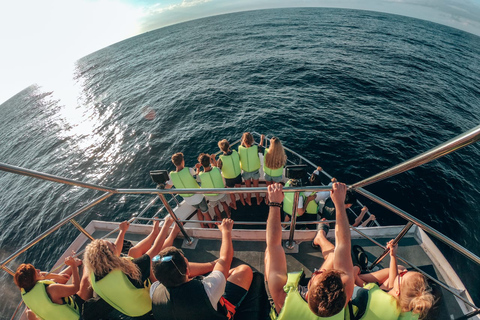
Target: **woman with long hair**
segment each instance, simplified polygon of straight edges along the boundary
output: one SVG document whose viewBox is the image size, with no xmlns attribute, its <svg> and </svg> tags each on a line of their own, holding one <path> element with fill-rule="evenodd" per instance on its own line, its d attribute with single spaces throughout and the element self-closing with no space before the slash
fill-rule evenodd
<svg viewBox="0 0 480 320">
<path fill-rule="evenodd" d="M 98 239 L 91 242 L 86 248 L 84 256 L 84 262 L 90 272 L 90 282 L 95 292 L 112 307 L 124 314 L 131 317 L 139 317 L 151 313 L 151 302 L 149 294 L 150 281 L 155 281 L 151 268 L 151 259 L 166 245 L 171 246 L 180 229 L 176 224 L 167 239 L 168 231 L 173 222 L 172 218 L 168 215 L 160 231 L 159 220 L 155 220 L 151 233 L 128 251 L 128 257 L 120 257 L 122 249 L 124 236 L 129 226 L 128 222 L 121 222 L 119 234 L 115 243 L 105 240 Z"/>
<path fill-rule="evenodd" d="M 287 157 L 285 151 L 281 142 L 277 137 L 272 137 L 270 140 L 270 147 L 265 149 L 264 158 L 264 170 L 266 186 L 268 186 L 274 183 L 280 183 L 283 178 L 283 171 L 287 161 Z M 270 203 L 269 202 L 268 197 L 268 192 L 265 197 L 266 204 Z"/>
</svg>

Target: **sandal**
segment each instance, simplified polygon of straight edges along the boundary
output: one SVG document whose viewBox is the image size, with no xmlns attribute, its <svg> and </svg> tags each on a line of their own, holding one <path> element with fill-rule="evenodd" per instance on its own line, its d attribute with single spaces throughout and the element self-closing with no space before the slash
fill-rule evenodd
<svg viewBox="0 0 480 320">
<path fill-rule="evenodd" d="M 361 272 L 365 272 L 367 271 L 368 263 L 368 258 L 365 251 L 364 250 L 361 246 L 357 245 L 353 245 L 352 248 L 352 260 L 353 264 L 359 266 Z"/>
</svg>

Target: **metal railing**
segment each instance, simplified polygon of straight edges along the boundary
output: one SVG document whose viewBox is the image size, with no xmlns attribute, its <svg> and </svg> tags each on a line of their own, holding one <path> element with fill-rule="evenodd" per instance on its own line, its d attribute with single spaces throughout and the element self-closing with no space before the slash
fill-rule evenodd
<svg viewBox="0 0 480 320">
<path fill-rule="evenodd" d="M 81 182 L 10 165 L 0 162 L 0 170 L 41 179 L 106 192 L 104 194 L 56 224 L 1 262 L 1 268 L 12 275 L 13 271 L 8 268 L 7 264 L 24 252 L 82 213 L 100 203 L 114 194 L 157 194 L 164 206 L 175 221 L 187 241 L 191 241 L 181 222 L 175 214 L 163 194 L 192 193 L 198 193 L 205 194 L 220 193 L 224 194 L 266 192 L 267 188 L 263 187 L 251 188 L 201 189 L 170 189 L 166 190 L 156 189 L 117 189 Z M 395 239 L 397 243 L 414 223 L 419 227 L 450 246 L 476 263 L 480 265 L 480 258 L 460 245 L 431 227 L 398 208 L 363 189 L 362 187 L 424 164 L 480 140 L 480 126 L 479 126 L 439 146 L 411 159 L 371 177 L 351 185 L 349 187 L 373 201 L 380 204 L 408 221 L 407 225 Z M 307 187 L 287 187 L 284 191 L 295 192 L 295 198 L 296 202 L 301 192 L 314 192 L 331 190 L 330 186 L 311 186 Z M 296 219 L 296 205 L 294 204 L 290 226 L 290 232 L 289 243 L 292 244 L 294 240 Z M 475 316 L 480 309 L 468 302 L 466 303 L 476 310 L 462 317 L 463 320 L 467 315 Z M 94 239 L 75 221 L 74 225 L 89 238 Z M 374 264 L 378 263 L 389 253 L 388 248 L 384 252 Z M 314 164 L 305 159 L 302 160 L 316 168 Z M 455 293 L 454 295 L 466 302 L 463 297 Z"/>
</svg>

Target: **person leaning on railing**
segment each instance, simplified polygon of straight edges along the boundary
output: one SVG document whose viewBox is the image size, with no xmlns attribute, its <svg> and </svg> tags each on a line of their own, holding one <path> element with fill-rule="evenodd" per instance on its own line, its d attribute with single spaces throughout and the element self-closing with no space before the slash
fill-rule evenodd
<svg viewBox="0 0 480 320">
<path fill-rule="evenodd" d="M 328 317 L 331 320 L 343 320 L 346 308 L 353 292 L 354 282 L 353 267 L 351 255 L 351 245 L 350 230 L 345 210 L 344 200 L 347 188 L 345 184 L 336 182 L 332 186 L 331 196 L 336 208 L 336 242 L 335 246 L 327 240 L 325 229 L 319 230 L 314 241 L 321 248 L 324 258 L 324 262 L 319 270 L 314 272 L 306 288 L 298 285 L 303 272 L 287 272 L 286 254 L 282 246 L 282 235 L 280 207 L 284 197 L 281 184 L 273 184 L 268 187 L 270 206 L 266 232 L 267 244 L 265 255 L 265 277 L 273 302 L 271 315 L 273 319 L 283 320 L 296 319 L 316 320 Z"/>
<path fill-rule="evenodd" d="M 149 291 L 151 282 L 156 281 L 151 269 L 151 259 L 165 246 L 171 246 L 180 229 L 175 225 L 167 239 L 170 226 L 174 220 L 168 215 L 161 230 L 157 219 L 153 225 L 152 230 L 147 237 L 128 250 L 128 257 L 121 257 L 123 240 L 129 225 L 127 221 L 120 223 L 120 231 L 115 243 L 100 239 L 96 239 L 86 246 L 84 257 L 84 263 L 91 272 L 89 278 L 92 288 L 102 299 L 98 301 L 99 306 L 103 306 L 105 302 L 122 314 L 132 317 L 151 317 L 152 306 Z M 84 313 L 85 319 L 96 319 L 101 318 L 99 309 L 91 304 L 88 318 Z M 107 317 L 111 314 L 112 308 L 105 310 L 103 315 Z"/>
<path fill-rule="evenodd" d="M 243 170 L 242 175 L 245 182 L 246 187 L 251 187 L 253 182 L 253 187 L 258 187 L 260 175 L 259 170 L 261 166 L 259 155 L 259 153 L 263 153 L 263 146 L 264 135 L 261 136 L 260 146 L 255 145 L 253 136 L 250 132 L 245 132 L 242 137 L 241 144 L 238 148 L 238 151 L 240 158 L 241 169 Z M 257 201 L 257 206 L 261 203 L 263 198 L 260 197 L 260 193 L 255 193 Z M 246 202 L 251 206 L 251 193 L 247 193 Z"/>
<path fill-rule="evenodd" d="M 201 153 L 198 158 L 199 163 L 196 164 L 196 173 L 199 177 L 201 181 L 201 188 L 225 188 L 224 182 L 219 168 L 216 167 L 215 155 L 211 155 L 203 153 Z M 230 210 L 226 202 L 227 194 L 206 194 L 205 197 L 208 201 L 208 205 L 213 208 L 216 215 L 216 220 L 221 222 L 222 218 L 218 205 L 221 204 L 227 216 L 227 218 L 231 218 Z M 200 172 L 200 167 L 203 167 L 203 172 Z"/>
<path fill-rule="evenodd" d="M 37 269 L 31 264 L 22 264 L 18 267 L 14 277 L 15 284 L 20 288 L 23 300 L 29 309 L 26 314 L 29 320 L 39 317 L 46 320 L 53 319 L 75 320 L 80 319 L 81 307 L 84 301 L 80 296 L 87 298 L 84 291 L 82 295 L 80 292 L 80 278 L 78 270 L 78 266 L 82 264 L 81 260 L 74 258 L 70 256 L 65 259 L 65 264 L 69 267 L 60 274 L 48 274 Z M 72 284 L 66 284 L 70 277 L 72 278 Z M 85 290 L 85 285 L 81 287 Z"/>
<path fill-rule="evenodd" d="M 264 161 L 263 168 L 265 177 L 266 187 L 274 183 L 282 183 L 284 167 L 287 161 L 287 157 L 285 151 L 281 142 L 277 137 L 272 137 L 270 140 L 270 148 L 265 148 L 264 157 Z M 265 197 L 265 203 L 268 204 L 268 192 Z M 264 146 L 262 145 L 263 138 L 259 145 Z"/>
<path fill-rule="evenodd" d="M 424 275 L 415 271 L 408 271 L 405 267 L 397 265 L 396 251 L 398 246 L 392 240 L 387 243 L 387 248 L 390 249 L 390 264 L 389 268 L 376 271 L 371 273 L 361 274 L 359 267 L 354 267 L 355 281 L 359 287 L 355 288 L 352 300 L 353 305 L 357 307 L 356 315 L 356 319 L 372 319 L 372 315 L 377 314 L 381 314 L 383 320 L 398 319 L 406 320 L 423 319 L 426 317 L 435 300 L 430 288 Z"/>
<path fill-rule="evenodd" d="M 227 188 L 238 188 L 242 187 L 242 180 L 240 164 L 240 158 L 238 152 L 235 150 L 231 150 L 229 142 L 225 139 L 218 142 L 218 147 L 223 153 L 216 162 L 216 166 L 221 169 L 225 182 Z M 230 207 L 237 210 L 236 202 L 236 198 L 235 194 L 230 194 L 231 200 Z M 238 193 L 241 204 L 245 206 L 245 201 L 243 193 Z M 215 157 L 212 158 L 215 160 Z"/>
<path fill-rule="evenodd" d="M 162 250 L 154 263 L 154 273 L 159 282 L 153 284 L 151 290 L 153 314 L 156 320 L 223 320 L 232 319 L 238 308 L 248 293 L 253 277 L 252 269 L 248 266 L 243 264 L 231 269 L 231 265 L 234 253 L 232 238 L 233 219 L 224 219 L 218 227 L 222 235 L 222 240 L 219 258 L 212 264 L 213 268 L 204 271 L 213 271 L 203 279 L 192 278 L 198 274 L 184 255 L 182 251 L 174 247 L 169 247 Z"/>
<path fill-rule="evenodd" d="M 180 189 L 195 189 L 200 187 L 195 178 L 195 171 L 191 168 L 185 167 L 185 163 L 183 153 L 179 152 L 174 154 L 171 159 L 176 168 L 175 171 L 170 172 L 170 180 L 166 184 L 166 189 L 169 189 L 173 187 Z M 183 197 L 186 203 L 197 209 L 197 216 L 199 220 L 211 221 L 212 220 L 210 216 L 207 203 L 205 197 L 201 194 L 178 194 Z M 210 223 L 208 224 L 201 223 L 202 228 L 214 228 L 214 225 Z"/>
</svg>

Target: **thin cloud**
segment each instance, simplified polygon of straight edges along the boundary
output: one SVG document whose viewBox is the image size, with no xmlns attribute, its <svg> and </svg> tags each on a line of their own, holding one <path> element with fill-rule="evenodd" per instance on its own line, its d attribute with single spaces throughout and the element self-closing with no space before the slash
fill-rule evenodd
<svg viewBox="0 0 480 320">
<path fill-rule="evenodd" d="M 480 5 L 468 0 L 364 0 L 360 1 L 348 0 L 298 0 L 294 1 L 288 0 L 242 0 L 232 1 L 210 0 L 184 0 L 176 4 L 158 5 L 146 8 L 144 17 L 140 20 L 142 32 L 144 32 L 177 23 L 200 18 L 208 16 L 241 11 L 274 8 L 297 7 L 326 7 L 359 9 L 377 11 L 402 15 L 427 20 L 463 30 L 480 36 Z"/>
<path fill-rule="evenodd" d="M 180 3 L 176 4 L 172 4 L 165 6 L 161 4 L 156 4 L 146 9 L 146 13 L 147 15 L 156 14 L 160 14 L 169 11 L 175 10 L 181 8 L 188 8 L 200 5 L 206 3 L 213 1 L 211 0 L 184 0 Z"/>
</svg>

